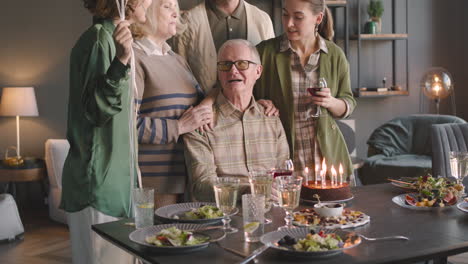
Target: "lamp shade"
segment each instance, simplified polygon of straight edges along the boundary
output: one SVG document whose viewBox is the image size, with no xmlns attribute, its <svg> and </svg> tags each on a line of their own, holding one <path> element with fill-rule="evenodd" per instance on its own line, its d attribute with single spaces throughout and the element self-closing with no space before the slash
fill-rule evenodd
<svg viewBox="0 0 468 264">
<path fill-rule="evenodd" d="M 8 87 L 3 89 L 2 96 L 0 102 L 0 116 L 38 116 L 38 111 L 34 89 L 33 87 Z"/>
<path fill-rule="evenodd" d="M 428 97 L 432 99 L 442 99 L 450 95 L 453 91 L 453 81 L 452 77 L 448 71 L 441 67 L 432 68 L 427 71 L 421 80 L 421 86 L 424 94 Z"/>
</svg>

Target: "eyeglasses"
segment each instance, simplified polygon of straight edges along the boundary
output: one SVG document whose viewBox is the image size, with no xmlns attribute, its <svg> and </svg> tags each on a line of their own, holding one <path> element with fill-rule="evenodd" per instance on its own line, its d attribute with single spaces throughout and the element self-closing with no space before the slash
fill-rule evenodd
<svg viewBox="0 0 468 264">
<path fill-rule="evenodd" d="M 243 71 L 248 69 L 250 64 L 257 64 L 257 63 L 247 60 L 238 60 L 236 61 L 221 61 L 217 62 L 217 69 L 220 71 L 230 71 L 232 67 L 234 64 L 239 71 Z"/>
</svg>

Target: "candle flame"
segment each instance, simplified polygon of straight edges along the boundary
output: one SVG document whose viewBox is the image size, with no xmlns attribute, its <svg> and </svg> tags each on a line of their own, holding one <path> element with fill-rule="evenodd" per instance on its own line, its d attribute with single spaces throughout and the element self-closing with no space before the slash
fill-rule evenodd
<svg viewBox="0 0 468 264">
<path fill-rule="evenodd" d="M 337 173 L 333 165 L 332 164 L 331 170 L 332 176 L 336 176 L 337 174 Z"/>
<path fill-rule="evenodd" d="M 325 171 L 326 173 L 327 167 L 325 157 L 322 162 L 322 171 Z"/>
<path fill-rule="evenodd" d="M 309 168 L 307 167 L 305 167 L 304 171 L 307 175 L 309 172 Z"/>
<path fill-rule="evenodd" d="M 343 173 L 343 168 L 341 162 L 339 166 L 339 172 L 341 176 Z"/>
</svg>

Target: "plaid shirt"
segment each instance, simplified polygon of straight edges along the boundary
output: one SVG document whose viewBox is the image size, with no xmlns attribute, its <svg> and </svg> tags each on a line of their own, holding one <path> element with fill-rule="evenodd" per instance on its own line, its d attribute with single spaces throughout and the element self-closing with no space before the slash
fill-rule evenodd
<svg viewBox="0 0 468 264">
<path fill-rule="evenodd" d="M 243 182 L 247 183 L 249 171 L 256 170 L 265 170 L 277 167 L 289 158 L 289 148 L 283 127 L 278 117 L 268 117 L 264 115 L 264 109 L 256 103 L 253 96 L 249 107 L 243 112 L 238 109 L 220 92 L 213 107 L 215 125 L 213 131 L 202 133 L 196 131 L 184 135 L 185 144 L 192 194 L 195 199 L 201 201 L 214 201 L 213 188 L 210 180 L 216 177 L 229 176 L 240 177 Z"/>
<path fill-rule="evenodd" d="M 315 178 L 315 168 L 321 166 L 322 155 L 316 139 L 316 119 L 307 116 L 310 111 L 315 112 L 318 106 L 306 103 L 306 99 L 310 96 L 306 88 L 314 87 L 318 87 L 319 67 L 320 51 L 328 53 L 326 44 L 323 38 L 319 35 L 319 49 L 310 56 L 306 64 L 302 66 L 299 56 L 291 46 L 285 34 L 280 44 L 280 52 L 285 52 L 289 51 L 291 55 L 291 72 L 292 86 L 295 110 L 295 141 L 294 166 L 296 173 L 303 176 L 305 167 L 309 168 L 310 179 Z M 344 116 L 349 116 L 349 106 L 347 101 L 343 100 L 346 105 L 346 112 Z"/>
</svg>

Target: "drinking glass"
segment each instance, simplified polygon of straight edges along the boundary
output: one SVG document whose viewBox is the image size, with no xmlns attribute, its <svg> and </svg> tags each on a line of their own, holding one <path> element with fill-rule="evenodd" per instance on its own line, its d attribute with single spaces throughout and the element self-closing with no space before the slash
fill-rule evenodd
<svg viewBox="0 0 468 264">
<path fill-rule="evenodd" d="M 265 209 L 265 196 L 262 194 L 243 194 L 242 197 L 242 209 L 243 221 L 244 237 L 247 242 L 256 242 L 260 241 L 260 237 L 264 234 L 264 225 L 265 221 L 264 217 Z"/>
<path fill-rule="evenodd" d="M 257 171 L 253 171 L 249 172 L 249 181 L 252 194 L 261 194 L 265 196 L 264 202 L 265 212 L 267 212 L 271 209 L 272 205 L 272 201 L 271 199 L 273 179 L 273 173 L 268 171 L 259 170 Z M 271 219 L 265 218 L 265 224 L 269 224 L 273 221 Z"/>
<path fill-rule="evenodd" d="M 135 225 L 137 229 L 154 225 L 153 218 L 154 220 L 154 189 L 146 188 L 135 188 L 132 193 L 133 203 L 133 207 L 135 218 Z"/>
<path fill-rule="evenodd" d="M 238 229 L 230 226 L 231 219 L 229 215 L 235 210 L 239 188 L 239 184 L 240 182 L 239 178 L 233 177 L 219 177 L 214 180 L 214 190 L 217 207 L 222 211 L 223 215 L 223 220 L 222 218 L 223 225 L 223 229 L 225 233 L 234 233 L 238 231 Z"/>
<path fill-rule="evenodd" d="M 315 106 L 311 104 L 310 104 L 307 109 L 306 114 L 307 119 L 312 118 L 316 118 L 320 117 L 321 113 L 321 109 L 320 106 L 316 105 Z M 313 96 L 315 96 L 315 93 L 322 90 L 322 88 L 324 88 L 328 87 L 326 79 L 324 77 L 320 77 L 317 83 L 317 87 L 309 88 L 307 88 L 308 92 Z M 314 113 L 314 109 L 315 107 L 315 111 Z"/>
<path fill-rule="evenodd" d="M 457 183 L 463 186 L 463 180 L 468 174 L 468 152 L 462 151 L 451 151 L 449 154 L 450 163 L 451 171 L 452 176 L 456 178 Z M 464 189 L 461 194 L 461 197 L 465 195 Z"/>
<path fill-rule="evenodd" d="M 292 176 L 294 171 L 294 165 L 292 160 L 288 159 L 283 162 L 279 167 L 271 169 L 271 173 L 273 174 L 273 178 L 275 178 L 279 176 Z M 272 192 L 274 197 L 278 197 L 278 195 L 275 181 L 273 181 L 273 188 Z M 273 205 L 275 206 L 279 206 L 278 201 L 277 203 L 276 199 L 272 199 L 273 201 Z"/>
<path fill-rule="evenodd" d="M 286 225 L 278 229 L 288 228 L 292 228 L 292 222 L 293 218 L 292 214 L 294 209 L 299 206 L 300 194 L 302 183 L 302 177 L 288 176 L 280 176 L 275 178 L 279 194 L 279 205 L 284 209 L 286 213 L 285 221 Z"/>
</svg>

